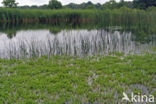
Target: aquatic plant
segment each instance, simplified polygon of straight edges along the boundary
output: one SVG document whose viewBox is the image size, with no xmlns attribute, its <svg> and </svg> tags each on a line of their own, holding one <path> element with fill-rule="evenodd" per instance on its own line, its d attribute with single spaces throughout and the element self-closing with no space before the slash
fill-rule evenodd
<svg viewBox="0 0 156 104">
<path fill-rule="evenodd" d="M 132 92 L 136 93 L 153 94 L 155 97 L 155 80 L 154 80 L 156 73 L 155 68 L 156 70 L 156 64 L 155 66 L 156 58 L 156 54 L 132 55 L 124 56 L 124 54 L 120 54 L 116 53 L 109 56 L 93 56 L 86 58 L 81 58 L 74 56 L 52 56 L 50 57 L 44 56 L 40 58 L 24 59 L 19 60 L 15 59 L 7 60 L 9 59 L 0 59 L 0 77 L 1 75 L 0 82 L 0 103 L 14 103 L 25 104 L 30 103 L 35 104 L 42 103 L 40 104 L 51 103 L 60 104 L 69 103 L 67 104 L 76 103 L 104 103 L 111 104 L 122 103 L 121 100 L 123 91 L 127 93 L 131 93 Z M 145 93 L 147 91 L 150 93 Z"/>
</svg>

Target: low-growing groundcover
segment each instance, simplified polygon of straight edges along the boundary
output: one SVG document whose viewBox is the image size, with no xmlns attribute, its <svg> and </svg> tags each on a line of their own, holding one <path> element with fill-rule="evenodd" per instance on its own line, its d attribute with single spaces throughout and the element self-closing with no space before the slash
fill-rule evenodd
<svg viewBox="0 0 156 104">
<path fill-rule="evenodd" d="M 99 104 L 113 104 L 122 103 L 122 93 L 125 92 L 130 94 L 131 92 L 138 93 L 152 94 L 152 95 L 156 96 L 156 54 L 132 55 L 125 56 L 122 54 L 117 53 L 106 56 L 93 56 L 85 58 L 81 58 L 74 56 L 53 56 L 49 58 L 45 56 L 40 58 L 28 59 L 14 60 L 16 59 L 7 60 L 9 59 L 0 59 L 0 104 L 65 104 Z"/>
</svg>

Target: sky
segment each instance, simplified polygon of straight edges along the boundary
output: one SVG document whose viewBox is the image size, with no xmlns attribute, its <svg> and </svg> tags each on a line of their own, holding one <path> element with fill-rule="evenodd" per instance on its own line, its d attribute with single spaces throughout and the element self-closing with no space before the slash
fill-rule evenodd
<svg viewBox="0 0 156 104">
<path fill-rule="evenodd" d="M 19 3 L 19 6 L 27 5 L 31 5 L 29 6 L 34 5 L 39 5 L 48 4 L 49 0 L 17 0 L 15 1 Z M 71 3 L 75 3 L 80 4 L 81 3 L 90 1 L 94 3 L 101 3 L 102 4 L 106 2 L 106 1 L 110 1 L 108 0 L 57 0 L 59 1 L 64 5 Z M 4 0 L 0 0 L 0 6 L 2 6 L 1 2 Z M 119 1 L 121 0 L 117 0 L 115 1 Z"/>
</svg>

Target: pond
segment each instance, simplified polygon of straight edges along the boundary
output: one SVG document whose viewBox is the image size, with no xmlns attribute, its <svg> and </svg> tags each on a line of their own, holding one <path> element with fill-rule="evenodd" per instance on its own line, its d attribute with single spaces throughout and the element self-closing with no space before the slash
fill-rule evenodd
<svg viewBox="0 0 156 104">
<path fill-rule="evenodd" d="M 101 55 L 110 53 L 111 52 L 122 52 L 126 54 L 133 54 L 135 53 L 140 54 L 146 52 L 152 52 L 151 48 L 156 46 L 156 38 L 152 35 L 146 39 L 145 37 L 144 42 L 140 41 L 137 41 L 137 36 L 133 33 L 130 31 L 116 30 L 94 29 L 63 29 L 57 32 L 53 32 L 48 29 L 29 29 L 25 30 L 23 29 L 16 31 L 13 36 L 10 37 L 7 33 L 3 32 L 0 32 L 0 58 L 23 58 L 38 57 L 46 55 L 50 56 L 51 55 L 63 55 L 82 56 Z"/>
</svg>

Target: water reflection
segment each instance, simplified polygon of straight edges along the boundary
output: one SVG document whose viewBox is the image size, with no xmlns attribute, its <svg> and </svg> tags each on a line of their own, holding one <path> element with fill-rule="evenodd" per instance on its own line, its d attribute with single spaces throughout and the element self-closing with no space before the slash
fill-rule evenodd
<svg viewBox="0 0 156 104">
<path fill-rule="evenodd" d="M 52 54 L 57 55 L 61 55 L 63 54 L 68 55 L 89 56 L 87 55 L 105 54 L 111 52 L 124 52 L 125 54 L 134 52 L 139 53 L 146 50 L 146 51 L 150 51 L 150 47 L 152 46 L 156 46 L 156 42 L 154 40 L 148 43 L 142 43 L 134 41 L 132 41 L 132 33 L 130 32 L 120 32 L 118 31 L 110 32 L 103 30 L 89 30 L 91 31 L 85 30 L 63 30 L 56 35 L 52 33 L 48 30 L 27 30 L 23 31 L 18 31 L 14 37 L 10 39 L 11 38 L 8 38 L 6 34 L 2 33 L 0 33 L 0 58 L 19 58 L 28 57 L 26 58 L 37 56 L 35 57 L 39 57 L 45 55 L 50 55 Z"/>
</svg>

